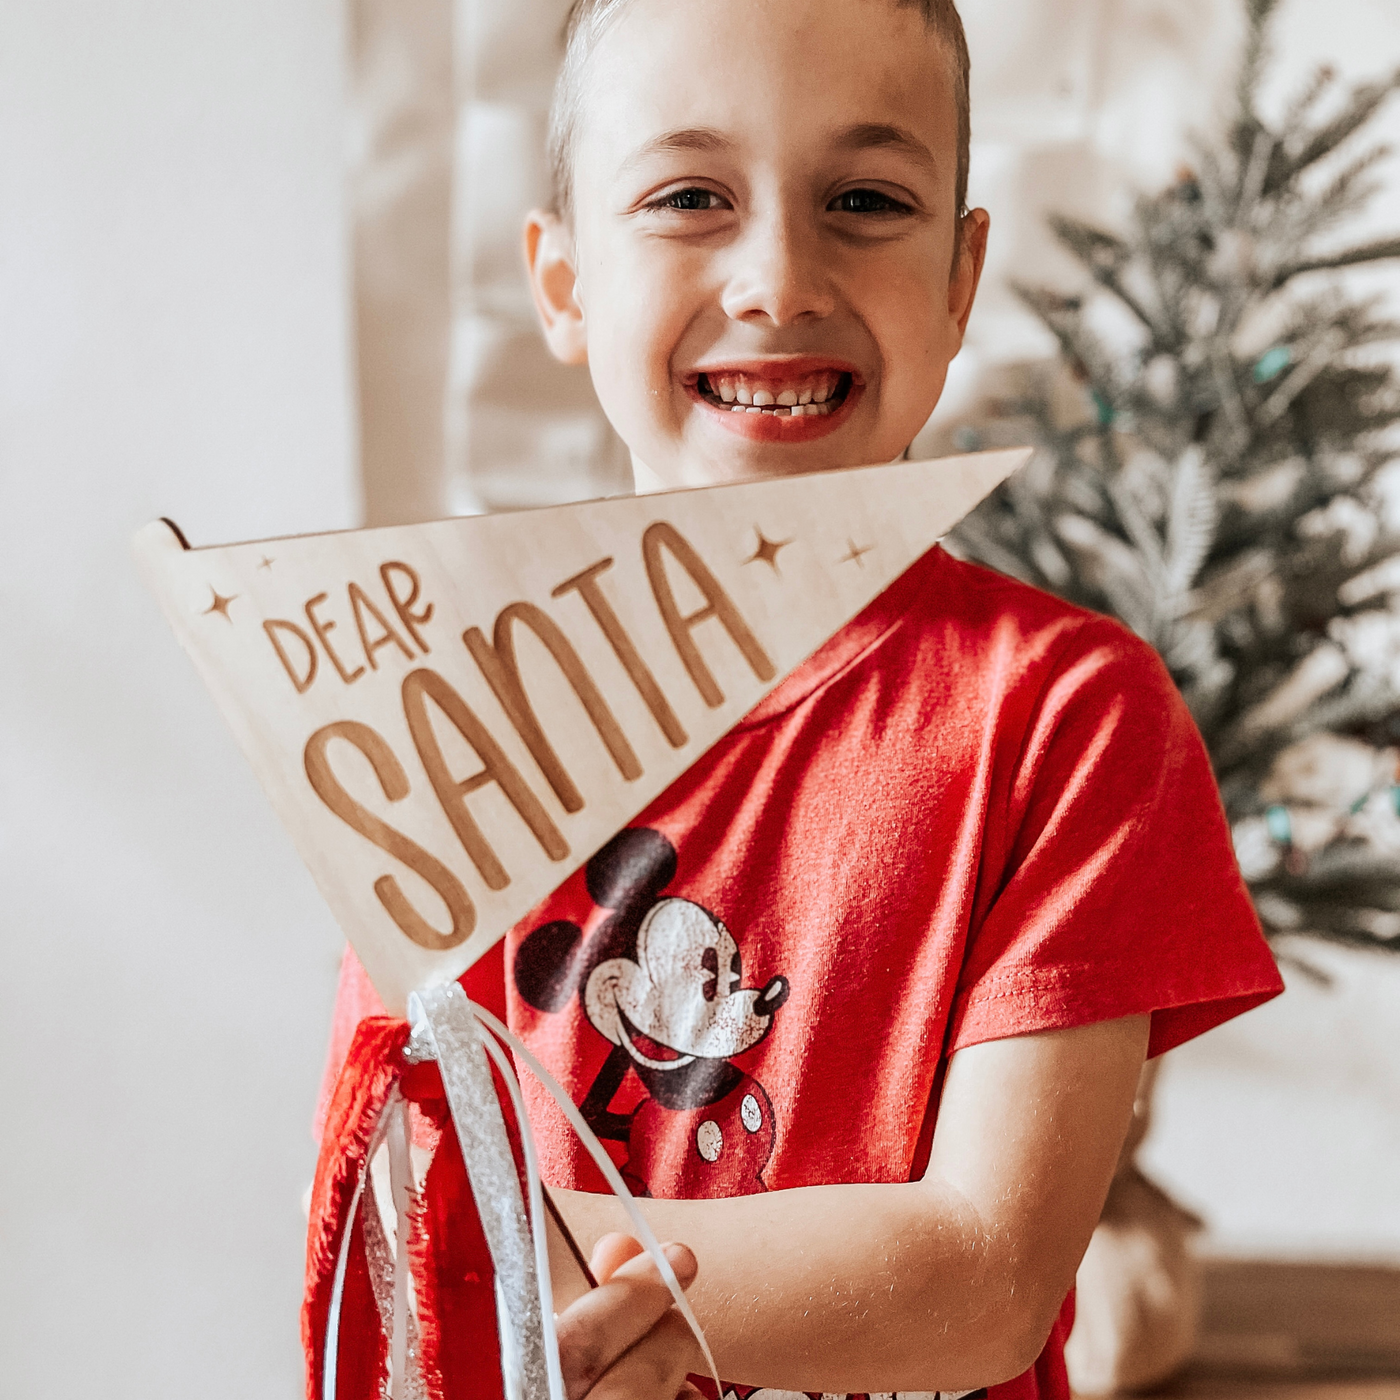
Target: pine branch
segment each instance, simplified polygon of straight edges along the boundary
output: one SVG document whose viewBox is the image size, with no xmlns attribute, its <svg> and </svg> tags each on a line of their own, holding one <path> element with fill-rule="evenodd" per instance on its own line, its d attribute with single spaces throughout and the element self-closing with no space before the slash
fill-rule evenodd
<svg viewBox="0 0 1400 1400">
<path fill-rule="evenodd" d="M 1317 338 L 1315 343 L 1301 361 L 1259 407 L 1255 415 L 1255 423 L 1261 427 L 1268 427 L 1286 413 L 1302 392 L 1320 375 L 1324 372 L 1333 358 L 1346 345 L 1346 335 L 1338 328 L 1332 327 Z"/>
<path fill-rule="evenodd" d="M 1241 113 L 1252 114 L 1259 81 L 1268 53 L 1266 39 L 1267 29 L 1280 0 L 1246 0 L 1248 27 L 1237 87 L 1237 96 Z"/>
<path fill-rule="evenodd" d="M 1158 325 L 1147 309 L 1122 283 L 1120 273 L 1131 261 L 1131 250 L 1126 243 L 1109 233 L 1067 216 L 1051 214 L 1048 221 L 1060 242 L 1080 260 L 1098 283 L 1112 292 L 1139 320 L 1152 338 L 1154 346 L 1163 343 L 1164 338 Z"/>
<path fill-rule="evenodd" d="M 1253 208 L 1262 196 L 1278 143 L 1272 132 L 1260 124 L 1254 131 L 1252 144 L 1248 161 L 1244 168 L 1236 204 L 1237 218 Z"/>
<path fill-rule="evenodd" d="M 1400 68 L 1387 78 L 1355 88 L 1344 111 L 1316 131 L 1294 155 L 1280 152 L 1262 192 L 1273 194 L 1296 179 L 1299 174 L 1333 152 L 1368 122 L 1395 91 L 1400 88 Z"/>
<path fill-rule="evenodd" d="M 1167 523 L 1164 567 L 1165 583 L 1173 603 L 1186 598 L 1208 556 L 1215 537 L 1218 513 L 1214 482 L 1202 452 L 1196 447 L 1184 452 L 1175 469 Z"/>
<path fill-rule="evenodd" d="M 964 552 L 1006 575 L 1033 586 L 1042 584 L 1046 581 L 1038 577 L 1033 569 L 1028 569 L 1015 549 L 1004 547 L 996 538 L 993 530 L 983 518 L 970 518 L 965 520 L 957 533 L 956 541 L 962 548 L 960 552 Z"/>
<path fill-rule="evenodd" d="M 1292 101 L 1284 117 L 1281 128 L 1285 144 L 1295 135 L 1301 131 L 1305 120 L 1324 94 L 1336 81 L 1336 71 L 1330 64 L 1323 64 L 1316 69 L 1309 80 Z"/>
<path fill-rule="evenodd" d="M 1277 225 L 1272 231 L 1272 242 L 1280 249 L 1295 248 L 1316 237 L 1365 207 L 1379 190 L 1377 181 L 1363 182 L 1363 177 L 1393 153 L 1390 146 L 1382 144 L 1370 148 L 1342 166 L 1316 194 L 1305 200 L 1287 201 L 1277 212 Z"/>
<path fill-rule="evenodd" d="M 1333 270 L 1362 265 L 1371 262 L 1400 258 L 1400 238 L 1379 240 L 1334 254 L 1299 260 L 1278 269 L 1270 280 L 1270 290 L 1277 291 L 1293 279 L 1306 273 L 1327 270 Z"/>
</svg>

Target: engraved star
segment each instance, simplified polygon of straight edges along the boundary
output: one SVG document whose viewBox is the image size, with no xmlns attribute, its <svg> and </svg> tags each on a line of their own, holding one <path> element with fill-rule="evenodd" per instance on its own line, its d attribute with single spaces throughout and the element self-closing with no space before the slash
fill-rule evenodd
<svg viewBox="0 0 1400 1400">
<path fill-rule="evenodd" d="M 224 617 L 226 621 L 231 621 L 229 606 L 239 595 L 221 595 L 211 587 L 211 592 L 213 600 L 209 608 L 205 609 L 203 615 L 208 615 L 212 613 L 217 613 Z"/>
<path fill-rule="evenodd" d="M 863 568 L 862 556 L 872 551 L 875 546 L 863 546 L 859 547 L 848 537 L 849 553 L 838 562 L 856 562 L 858 566 Z"/>
<path fill-rule="evenodd" d="M 771 566 L 775 573 L 780 573 L 777 561 L 779 551 L 793 542 L 792 540 L 773 541 L 768 539 L 761 530 L 755 527 L 758 544 L 754 554 L 744 561 L 746 564 L 761 561 Z"/>
<path fill-rule="evenodd" d="M 258 566 L 260 570 L 270 570 L 274 561 L 270 558 L 264 555 L 261 559 L 259 566 Z"/>
</svg>

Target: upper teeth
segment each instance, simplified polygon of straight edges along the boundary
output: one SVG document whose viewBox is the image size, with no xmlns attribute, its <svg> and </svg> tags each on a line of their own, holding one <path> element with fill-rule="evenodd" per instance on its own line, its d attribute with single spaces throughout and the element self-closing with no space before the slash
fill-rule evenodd
<svg viewBox="0 0 1400 1400">
<path fill-rule="evenodd" d="M 810 411 L 817 405 L 825 405 L 836 393 L 842 376 L 835 370 L 826 370 L 784 383 L 739 373 L 711 372 L 704 377 L 710 393 L 718 397 L 724 404 L 774 412 L 805 407 Z"/>
</svg>

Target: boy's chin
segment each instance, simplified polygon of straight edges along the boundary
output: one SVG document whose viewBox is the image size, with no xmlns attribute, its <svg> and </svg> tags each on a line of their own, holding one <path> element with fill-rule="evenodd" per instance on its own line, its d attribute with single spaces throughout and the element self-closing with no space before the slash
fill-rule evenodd
<svg viewBox="0 0 1400 1400">
<path fill-rule="evenodd" d="M 634 450 L 632 457 L 635 488 L 640 493 L 726 484 L 765 477 L 798 475 L 873 465 L 902 457 L 908 440 L 893 441 L 887 425 L 883 432 L 853 413 L 854 405 L 842 404 L 841 411 L 810 420 L 819 431 L 809 432 L 805 414 L 793 421 L 767 416 L 733 414 L 732 428 L 723 413 L 708 409 L 695 409 L 679 440 L 671 437 L 654 445 L 654 467 Z"/>
<path fill-rule="evenodd" d="M 801 448 L 756 442 L 735 442 L 724 450 L 712 442 L 703 450 L 693 446 L 664 461 L 666 465 L 654 470 L 634 453 L 632 458 L 635 490 L 640 494 L 667 490 L 732 484 L 769 477 L 794 476 L 868 465 L 883 459 L 868 452 L 844 450 L 832 438 Z M 893 451 L 885 456 L 891 460 L 901 454 Z"/>
</svg>

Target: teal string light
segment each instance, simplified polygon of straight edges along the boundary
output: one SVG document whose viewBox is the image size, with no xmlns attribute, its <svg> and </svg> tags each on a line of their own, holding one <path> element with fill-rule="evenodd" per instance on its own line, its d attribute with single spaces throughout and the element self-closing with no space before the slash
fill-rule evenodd
<svg viewBox="0 0 1400 1400">
<path fill-rule="evenodd" d="M 1095 406 L 1098 424 L 1102 427 L 1108 427 L 1113 423 L 1117 415 L 1113 406 L 1106 397 L 1099 390 L 1093 389 L 1091 395 Z"/>
<path fill-rule="evenodd" d="M 1256 384 L 1263 385 L 1276 378 L 1290 366 L 1293 358 L 1291 348 L 1285 345 L 1270 348 L 1257 360 L 1253 368 L 1253 377 Z"/>
<path fill-rule="evenodd" d="M 1291 820 L 1287 808 L 1279 803 L 1266 808 L 1265 817 L 1269 837 L 1277 844 L 1287 846 L 1292 844 Z"/>
</svg>

